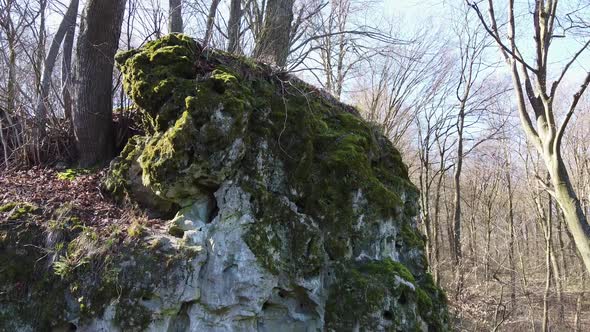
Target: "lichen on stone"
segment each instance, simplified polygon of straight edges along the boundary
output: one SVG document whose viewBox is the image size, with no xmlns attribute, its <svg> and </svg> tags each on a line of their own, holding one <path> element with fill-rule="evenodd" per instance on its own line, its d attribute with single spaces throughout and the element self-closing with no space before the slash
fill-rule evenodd
<svg viewBox="0 0 590 332">
<path fill-rule="evenodd" d="M 35 205 L 27 202 L 9 202 L 0 206 L 0 213 L 7 213 L 7 220 L 16 220 L 21 219 L 29 214 L 39 212 L 39 208 Z"/>
</svg>

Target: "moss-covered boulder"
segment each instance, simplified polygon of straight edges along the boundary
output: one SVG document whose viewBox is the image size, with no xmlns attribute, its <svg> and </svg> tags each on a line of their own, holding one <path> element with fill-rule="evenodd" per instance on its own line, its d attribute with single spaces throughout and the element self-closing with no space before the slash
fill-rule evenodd
<svg viewBox="0 0 590 332">
<path fill-rule="evenodd" d="M 112 162 L 103 186 L 121 199 L 132 201 L 153 212 L 171 216 L 164 234 L 146 229 L 149 245 L 123 244 L 108 262 L 108 273 L 100 273 L 96 290 L 88 286 L 89 276 L 79 271 L 67 280 L 79 287 L 77 292 L 65 287 L 68 300 L 60 319 L 85 330 L 220 331 L 440 331 L 447 330 L 445 297 L 427 272 L 423 239 L 415 225 L 418 194 L 408 177 L 407 170 L 398 151 L 376 128 L 362 119 L 358 111 L 290 75 L 248 59 L 213 50 L 203 50 L 192 38 L 176 34 L 151 42 L 139 49 L 119 54 L 116 59 L 123 76 L 125 90 L 141 112 L 147 135 L 132 138 L 119 157 Z M 82 308 L 69 302 L 81 298 L 91 303 Z M 104 259 L 91 256 L 87 261 L 100 266 Z"/>
<path fill-rule="evenodd" d="M 171 233 L 192 245 L 198 245 L 230 256 L 214 260 L 209 255 L 209 277 L 247 286 L 252 275 L 268 280 L 257 296 L 243 296 L 256 303 L 241 306 L 251 311 L 257 326 L 274 326 L 281 320 L 301 323 L 305 326 L 328 330 L 368 329 L 373 330 L 443 330 L 446 326 L 444 296 L 427 273 L 422 238 L 415 226 L 417 191 L 411 183 L 399 153 L 377 128 L 363 120 L 356 110 L 287 74 L 275 71 L 266 65 L 216 51 L 203 51 L 195 41 L 184 35 L 170 35 L 137 50 L 119 54 L 116 61 L 124 76 L 126 92 L 143 112 L 150 129 L 149 135 L 131 142 L 120 158 L 112 164 L 108 183 L 120 183 L 129 197 L 144 197 L 146 189 L 161 202 L 164 210 L 172 206 L 179 212 L 169 227 Z M 207 317 L 213 313 L 207 310 L 228 310 L 240 305 L 240 301 L 217 300 L 201 300 Z M 231 285 L 210 286 L 211 298 L 241 295 Z M 203 318 L 207 325 L 219 320 L 230 326 L 244 316 L 228 314 L 223 317 Z M 136 180 L 120 169 L 127 167 L 129 159 L 138 165 Z M 255 258 L 255 264 L 249 259 L 237 260 L 231 257 L 247 254 Z M 230 232 L 239 235 L 234 242 L 225 240 Z M 219 243 L 210 244 L 220 233 Z M 239 272 L 223 272 L 233 267 Z"/>
</svg>

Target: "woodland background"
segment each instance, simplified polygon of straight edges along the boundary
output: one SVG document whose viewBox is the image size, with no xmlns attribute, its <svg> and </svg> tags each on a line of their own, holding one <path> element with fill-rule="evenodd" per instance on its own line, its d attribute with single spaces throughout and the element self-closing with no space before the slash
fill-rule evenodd
<svg viewBox="0 0 590 332">
<path fill-rule="evenodd" d="M 113 66 L 114 52 L 138 47 L 171 32 L 183 32 L 197 38 L 204 47 L 220 49 L 269 62 L 358 107 L 366 119 L 375 123 L 401 150 L 413 180 L 421 192 L 419 224 L 424 233 L 431 273 L 447 293 L 458 330 L 590 330 L 590 299 L 588 277 L 590 258 L 590 232 L 586 216 L 590 215 L 590 98 L 585 90 L 590 80 L 590 2 L 581 0 L 475 1 L 325 0 L 0 0 L 0 165 L 4 172 L 25 168 L 73 165 L 89 167 L 107 163 L 133 134 L 143 130 L 134 120 L 136 111 L 122 89 L 121 76 Z"/>
</svg>

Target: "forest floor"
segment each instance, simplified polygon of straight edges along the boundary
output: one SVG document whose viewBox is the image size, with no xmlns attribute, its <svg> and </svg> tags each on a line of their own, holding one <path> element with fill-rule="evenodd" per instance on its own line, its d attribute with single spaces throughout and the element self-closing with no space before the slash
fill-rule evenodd
<svg viewBox="0 0 590 332">
<path fill-rule="evenodd" d="M 457 331 L 543 331 L 543 313 L 545 285 L 545 266 L 540 262 L 536 268 L 527 271 L 526 287 L 522 280 L 518 280 L 514 289 L 515 297 L 511 298 L 511 284 L 497 280 L 510 280 L 510 275 L 498 273 L 488 281 L 482 280 L 483 271 L 480 267 L 471 267 L 470 272 L 480 268 L 479 277 L 470 273 L 466 276 L 465 285 L 459 297 L 454 296 L 454 285 L 443 282 L 443 287 L 447 292 L 451 314 L 455 319 L 455 326 Z M 562 285 L 570 291 L 564 291 L 560 298 L 552 289 L 547 296 L 549 331 L 575 331 L 576 313 L 579 309 L 579 331 L 590 331 L 590 318 L 587 314 L 590 310 L 590 296 L 572 275 L 569 279 L 570 284 Z"/>
<path fill-rule="evenodd" d="M 12 203 L 26 203 L 31 204 L 37 209 L 35 214 L 40 217 L 54 215 L 57 210 L 67 210 L 69 215 L 78 217 L 83 226 L 93 228 L 98 232 L 110 230 L 112 225 L 121 228 L 125 228 L 140 220 L 142 226 L 154 229 L 164 229 L 164 220 L 148 217 L 137 209 L 131 206 L 117 203 L 101 190 L 100 183 L 105 174 L 106 169 L 90 171 L 69 169 L 61 171 L 48 168 L 31 168 L 33 169 L 5 172 L 0 172 L 0 207 Z M 8 214 L 12 212 L 7 210 L 0 213 Z"/>
</svg>

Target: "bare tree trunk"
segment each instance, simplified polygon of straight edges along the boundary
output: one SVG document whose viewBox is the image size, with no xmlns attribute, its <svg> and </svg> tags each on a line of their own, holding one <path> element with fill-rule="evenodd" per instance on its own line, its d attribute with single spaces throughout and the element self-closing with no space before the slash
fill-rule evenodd
<svg viewBox="0 0 590 332">
<path fill-rule="evenodd" d="M 562 274 L 559 265 L 558 258 L 559 258 L 556 252 L 555 245 L 552 238 L 551 248 L 550 246 L 551 251 L 550 256 L 551 258 L 552 276 L 554 280 L 554 284 L 557 297 L 558 317 L 558 321 L 562 323 L 564 322 L 564 314 L 563 291 Z M 558 215 L 556 222 L 558 226 L 558 232 L 560 227 L 560 221 Z M 551 211 L 551 217 L 553 212 Z M 551 233 L 553 234 L 553 230 Z"/>
<path fill-rule="evenodd" d="M 563 272 L 564 271 L 568 271 L 568 265 L 565 252 L 565 246 L 563 238 L 563 233 L 568 231 L 567 230 L 564 226 L 564 221 L 561 213 L 558 212 L 556 218 L 557 216 L 558 224 L 557 222 L 558 228 L 558 238 L 560 255 L 562 267 Z M 564 281 L 565 283 L 565 278 Z"/>
<path fill-rule="evenodd" d="M 169 0 L 169 33 L 183 33 L 182 5 L 182 0 Z"/>
<path fill-rule="evenodd" d="M 8 113 L 7 117 L 16 113 L 16 99 L 17 95 L 16 80 L 16 41 L 16 37 L 10 34 L 9 33 L 7 37 L 8 41 L 8 70 L 7 93 L 7 109 Z"/>
<path fill-rule="evenodd" d="M 582 288 L 579 292 L 576 302 L 576 308 L 574 320 L 574 332 L 578 332 L 582 331 L 581 327 L 580 316 L 582 309 L 584 294 L 584 288 L 586 279 L 586 275 L 583 271 L 582 276 L 581 284 Z"/>
<path fill-rule="evenodd" d="M 469 225 L 470 235 L 470 254 L 473 260 L 473 263 L 476 264 L 478 263 L 478 255 L 479 249 L 477 246 L 477 231 L 475 211 L 473 211 L 471 216 Z M 478 270 L 476 267 L 473 271 L 475 281 L 476 280 L 478 280 Z"/>
<path fill-rule="evenodd" d="M 53 39 L 46 58 L 45 57 L 39 92 L 36 108 L 36 116 L 40 134 L 43 135 L 47 118 L 47 107 L 46 105 L 49 94 L 52 73 L 58 56 L 59 49 L 66 34 L 71 29 L 72 23 L 74 26 L 78 10 L 78 0 L 72 0 L 63 18 Z M 64 60 L 66 57 L 66 53 L 64 53 Z"/>
<path fill-rule="evenodd" d="M 283 68 L 286 64 L 289 52 L 291 32 L 291 26 L 293 19 L 293 8 L 294 0 L 268 0 L 262 33 L 261 37 L 256 42 L 254 56 L 259 59 L 276 65 Z"/>
<path fill-rule="evenodd" d="M 549 331 L 549 296 L 551 284 L 552 274 L 551 258 L 553 250 L 552 249 L 552 200 L 550 196 L 548 199 L 547 213 L 541 203 L 541 198 L 538 196 L 534 198 L 538 212 L 539 220 L 539 224 L 543 230 L 545 243 L 545 267 L 546 271 L 545 282 L 545 287 L 543 295 L 543 306 L 542 329 L 543 332 Z"/>
<path fill-rule="evenodd" d="M 436 284 L 439 285 L 440 280 L 439 273 L 440 251 L 439 239 L 440 211 L 440 205 L 442 182 L 445 173 L 440 173 L 437 183 L 435 201 L 434 213 L 433 234 L 433 242 L 432 247 L 434 259 L 435 263 L 432 268 L 433 270 L 433 276 Z"/>
<path fill-rule="evenodd" d="M 228 52 L 233 53 L 240 53 L 240 32 L 242 12 L 241 4 L 241 0 L 231 0 L 230 10 L 230 14 L 228 22 L 228 41 L 227 48 Z"/>
<path fill-rule="evenodd" d="M 546 163 L 550 173 L 556 199 L 563 213 L 564 218 L 573 237 L 577 248 L 588 271 L 590 271 L 590 226 L 583 211 L 579 200 L 574 190 L 567 171 L 560 154 L 548 154 L 546 158 Z"/>
<path fill-rule="evenodd" d="M 511 163 L 509 161 L 505 173 L 507 183 L 509 210 L 509 257 L 510 272 L 511 294 L 511 306 L 512 310 L 516 304 L 516 267 L 514 245 L 515 240 L 514 225 L 514 203 L 513 205 L 514 195 L 512 185 L 512 178 L 510 173 L 511 169 L 510 167 Z M 508 152 L 507 154 L 507 158 L 510 158 Z"/>
<path fill-rule="evenodd" d="M 45 56 L 46 38 L 47 40 L 46 27 L 46 16 L 47 0 L 39 0 L 39 25 L 38 40 L 35 60 L 35 74 L 37 93 L 39 93 L 41 84 L 41 80 L 42 76 L 41 74 L 44 62 Z"/>
<path fill-rule="evenodd" d="M 80 166 L 87 167 L 105 162 L 112 157 L 114 150 L 114 136 L 112 120 L 112 77 L 114 65 L 114 55 L 117 49 L 125 7 L 126 0 L 89 0 L 86 4 L 80 27 L 80 31 L 77 44 L 76 59 L 73 72 L 74 98 L 76 105 L 73 109 L 74 130 Z"/>
<path fill-rule="evenodd" d="M 419 170 L 420 202 L 421 214 L 421 219 L 424 226 L 424 232 L 426 236 L 426 244 L 425 248 L 426 252 L 426 256 L 431 267 L 432 265 L 432 243 L 431 228 L 430 205 L 430 189 L 431 185 L 430 174 L 430 150 L 428 144 L 425 144 L 420 153 L 421 166 Z M 428 133 L 425 138 L 428 143 L 429 137 Z"/>
<path fill-rule="evenodd" d="M 457 297 L 462 290 L 463 286 L 462 260 L 461 243 L 461 174 L 463 162 L 463 131 L 465 114 L 464 111 L 464 106 L 462 105 L 458 116 L 457 125 L 458 132 L 456 158 L 455 170 L 453 179 L 454 181 L 454 196 L 453 203 L 454 207 L 453 214 L 453 247 L 452 249 L 456 275 L 457 285 L 456 284 Z"/>
<path fill-rule="evenodd" d="M 548 299 L 550 290 L 552 273 L 551 262 L 551 238 L 547 236 L 546 240 L 546 260 L 545 265 L 546 269 L 545 288 L 543 295 L 543 318 L 542 331 L 547 332 L 549 329 L 548 325 L 549 323 L 549 301 Z M 548 223 L 547 227 L 547 231 L 550 232 L 551 225 Z"/>
<path fill-rule="evenodd" d="M 210 7 L 209 14 L 207 18 L 206 29 L 204 40 L 204 46 L 208 46 L 210 41 L 212 37 L 215 19 L 215 18 L 220 0 L 213 0 Z"/>
<path fill-rule="evenodd" d="M 491 258 L 490 249 L 491 245 L 492 223 L 492 218 L 491 214 L 492 210 L 492 205 L 488 204 L 487 208 L 486 225 L 486 241 L 485 250 L 484 273 L 484 279 L 486 282 L 486 295 L 488 292 L 488 282 L 491 278 L 490 271 L 490 256 Z"/>
<path fill-rule="evenodd" d="M 64 107 L 64 114 L 66 119 L 71 121 L 72 117 L 72 100 L 71 96 L 72 90 L 72 80 L 71 76 L 72 58 L 74 40 L 76 25 L 79 0 L 72 0 L 72 3 L 76 3 L 75 15 L 72 18 L 67 15 L 63 19 L 66 20 L 67 28 L 62 47 L 62 61 L 61 74 L 62 96 Z"/>
</svg>

